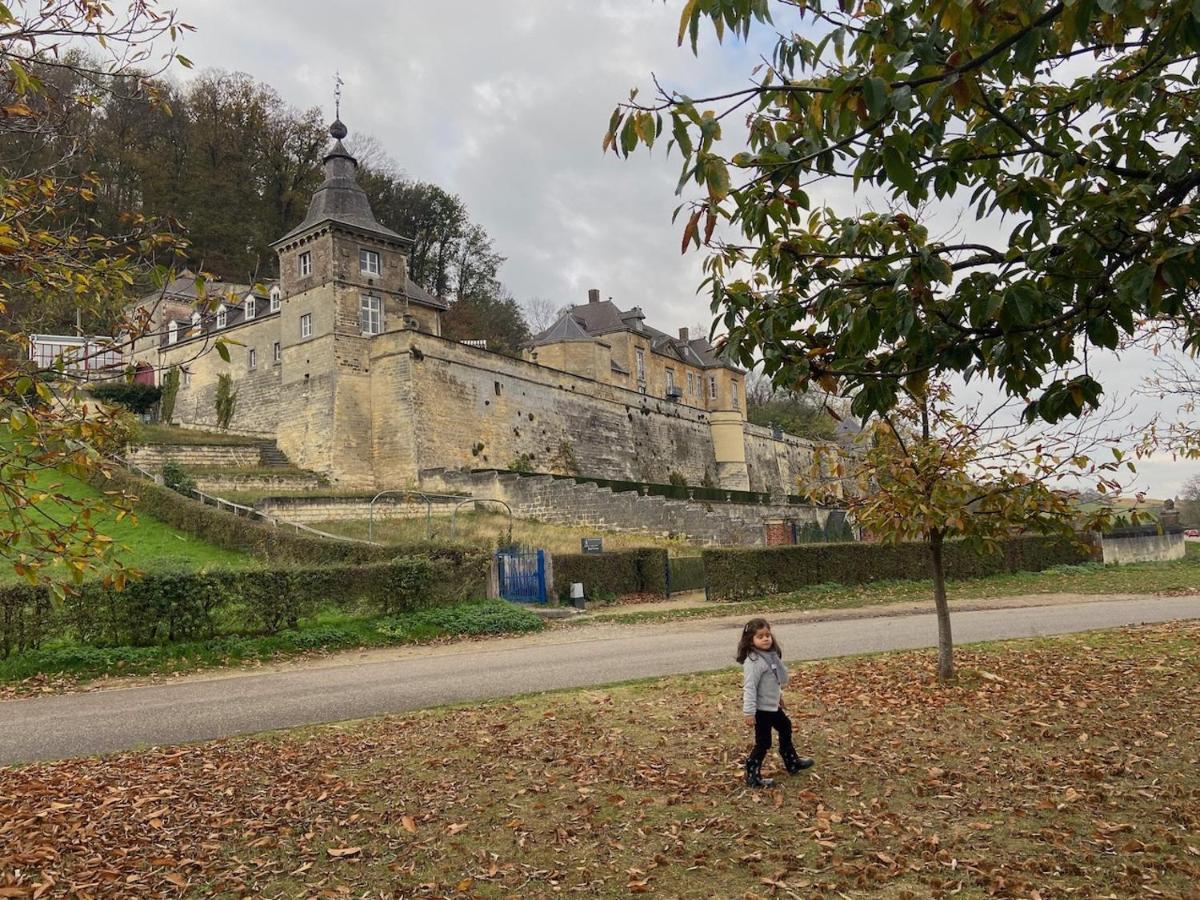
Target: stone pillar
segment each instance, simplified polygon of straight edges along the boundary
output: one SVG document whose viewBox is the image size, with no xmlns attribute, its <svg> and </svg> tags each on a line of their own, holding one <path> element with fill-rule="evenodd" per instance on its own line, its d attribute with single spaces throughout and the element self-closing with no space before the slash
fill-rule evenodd
<svg viewBox="0 0 1200 900">
<path fill-rule="evenodd" d="M 717 467 L 718 487 L 728 490 L 749 490 L 750 486 L 746 459 L 743 420 L 740 413 L 736 411 L 714 411 L 709 414 L 710 427 Z"/>
</svg>

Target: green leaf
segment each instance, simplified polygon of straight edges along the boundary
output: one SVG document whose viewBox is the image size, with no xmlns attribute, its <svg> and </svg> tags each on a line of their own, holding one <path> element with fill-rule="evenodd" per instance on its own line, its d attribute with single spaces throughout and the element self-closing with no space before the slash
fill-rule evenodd
<svg viewBox="0 0 1200 900">
<path fill-rule="evenodd" d="M 217 352 L 221 359 L 227 363 L 231 360 L 230 353 L 227 345 L 224 340 L 218 340 L 214 345 Z"/>
<path fill-rule="evenodd" d="M 864 95 L 869 113 L 872 119 L 879 119 L 887 109 L 888 91 L 887 83 L 880 77 L 872 77 L 866 80 L 864 88 Z"/>
</svg>

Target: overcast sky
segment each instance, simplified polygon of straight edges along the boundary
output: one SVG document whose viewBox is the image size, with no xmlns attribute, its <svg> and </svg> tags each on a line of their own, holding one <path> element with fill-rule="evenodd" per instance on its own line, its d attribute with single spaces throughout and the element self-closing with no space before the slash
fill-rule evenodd
<svg viewBox="0 0 1200 900">
<path fill-rule="evenodd" d="M 625 161 L 599 151 L 610 113 L 635 85 L 649 92 L 651 72 L 665 85 L 698 96 L 709 90 L 742 86 L 772 37 L 765 31 L 748 47 L 733 40 L 718 48 L 706 35 L 698 59 L 675 43 L 681 3 L 673 0 L 416 0 L 316 2 L 312 0 L 176 0 L 183 19 L 198 28 L 179 47 L 198 67 L 242 71 L 274 87 L 287 103 L 301 109 L 318 106 L 332 119 L 334 71 L 343 78 L 342 118 L 352 135 L 372 135 L 403 172 L 458 194 L 507 259 L 501 277 L 519 302 L 542 296 L 558 305 L 585 302 L 587 288 L 596 287 L 622 307 L 642 305 L 650 324 L 667 332 L 708 319 L 707 300 L 696 293 L 702 256 L 680 253 L 681 226 L 671 224 L 680 159 L 665 156 L 665 144 Z M 1200 463 L 1178 463 L 1162 458 L 1144 462 L 1138 486 L 1159 497 L 1175 494 Z M 1145 353 L 1099 363 L 1102 381 L 1111 395 L 1129 395 L 1152 366 Z M 852 200 L 841 194 L 825 196 L 844 211 Z M 1141 399 L 1142 410 L 1158 406 Z"/>
</svg>

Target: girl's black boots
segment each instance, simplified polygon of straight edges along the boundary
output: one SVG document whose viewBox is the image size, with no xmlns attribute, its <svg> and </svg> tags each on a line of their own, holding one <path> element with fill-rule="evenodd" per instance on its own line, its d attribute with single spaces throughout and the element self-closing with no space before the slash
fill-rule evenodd
<svg viewBox="0 0 1200 900">
<path fill-rule="evenodd" d="M 764 779 L 761 775 L 761 761 L 757 761 L 753 759 L 748 759 L 745 764 L 746 773 L 745 780 L 747 787 L 754 788 L 768 788 L 773 787 L 775 783 L 773 779 Z"/>
<path fill-rule="evenodd" d="M 815 763 L 812 758 L 798 756 L 793 746 L 785 748 L 781 746 L 780 751 L 785 767 L 789 774 L 796 774 L 810 767 Z"/>
</svg>

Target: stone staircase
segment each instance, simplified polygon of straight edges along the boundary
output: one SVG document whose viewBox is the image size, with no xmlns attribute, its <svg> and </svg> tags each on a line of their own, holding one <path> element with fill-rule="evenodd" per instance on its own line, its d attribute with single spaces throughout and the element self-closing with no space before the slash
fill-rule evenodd
<svg viewBox="0 0 1200 900">
<path fill-rule="evenodd" d="M 301 492 L 325 487 L 325 480 L 315 473 L 296 468 L 278 447 L 273 439 L 262 439 L 239 445 L 196 445 L 150 444 L 127 448 L 126 457 L 128 461 L 145 470 L 158 473 L 167 461 L 175 462 L 192 473 L 198 488 L 205 493 L 236 492 Z M 263 471 L 254 472 L 238 471 L 247 469 Z"/>
<path fill-rule="evenodd" d="M 515 516 L 550 523 L 652 534 L 712 545 L 762 545 L 766 521 L 783 519 L 823 524 L 828 511 L 816 507 L 766 504 L 720 504 L 643 495 L 635 491 L 620 491 L 568 479 L 493 472 L 467 472 L 437 468 L 420 472 L 421 489 L 446 493 L 462 493 L 481 499 L 499 499 L 509 504 Z"/>
<path fill-rule="evenodd" d="M 259 442 L 259 449 L 260 465 L 264 467 L 289 467 L 292 465 L 285 453 L 279 449 L 274 439 Z"/>
</svg>

